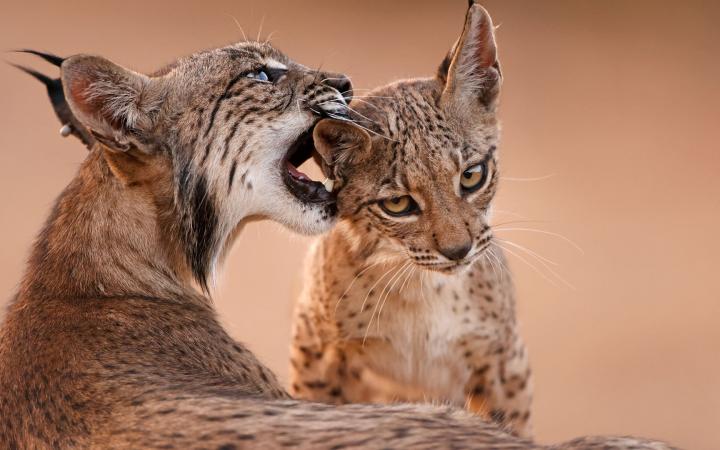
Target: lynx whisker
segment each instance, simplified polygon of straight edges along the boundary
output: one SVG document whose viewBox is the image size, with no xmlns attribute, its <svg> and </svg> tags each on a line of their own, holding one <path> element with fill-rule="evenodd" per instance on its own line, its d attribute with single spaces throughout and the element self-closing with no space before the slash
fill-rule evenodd
<svg viewBox="0 0 720 450">
<path fill-rule="evenodd" d="M 558 280 L 573 290 L 577 288 L 566 280 L 553 269 L 550 266 L 545 260 L 550 261 L 533 251 L 517 244 L 507 241 L 501 241 L 504 243 L 510 245 L 519 250 L 524 252 L 529 256 L 533 258 L 546 270 L 550 273 Z M 508 250 L 505 246 L 504 250 Z M 552 263 L 556 265 L 556 263 Z"/>
<path fill-rule="evenodd" d="M 331 99 L 333 100 L 329 100 L 322 102 L 318 103 L 318 105 L 331 104 L 337 104 L 342 106 L 356 115 L 366 120 L 367 121 L 376 125 L 380 125 L 379 123 L 365 116 L 346 104 L 342 103 L 335 99 Z"/>
<path fill-rule="evenodd" d="M 423 271 L 421 275 L 421 295 L 423 299 L 423 300 L 427 305 L 428 301 L 425 292 L 425 290 L 424 283 L 428 273 L 427 271 Z"/>
<path fill-rule="evenodd" d="M 498 271 L 492 258 L 496 258 L 495 254 L 493 253 L 492 249 L 488 249 L 482 256 L 486 259 L 488 264 L 492 269 L 496 280 L 499 280 L 500 278 L 498 275 Z"/>
<path fill-rule="evenodd" d="M 343 299 L 348 293 L 356 281 L 365 273 L 369 270 L 381 263 L 380 262 L 376 262 L 363 269 L 356 275 L 343 293 L 338 299 L 335 306 L 335 312 L 336 314 L 338 309 L 339 305 Z"/>
<path fill-rule="evenodd" d="M 509 254 L 513 256 L 525 264 L 529 267 L 540 276 L 554 287 L 559 287 L 557 283 L 549 277 L 541 270 L 531 263 L 525 258 L 521 255 L 510 249 L 501 245 L 500 243 L 497 243 L 498 247 L 499 247 Z"/>
<path fill-rule="evenodd" d="M 388 270 L 371 286 L 366 295 L 360 307 L 360 313 L 364 312 L 367 301 L 369 299 L 370 293 L 384 278 L 386 276 L 397 266 L 393 266 Z"/>
<path fill-rule="evenodd" d="M 247 42 L 248 40 L 243 28 L 240 24 L 238 20 L 232 15 L 227 13 L 224 13 L 224 14 L 232 19 L 238 28 L 241 32 L 243 36 L 243 41 L 245 41 Z"/>
<path fill-rule="evenodd" d="M 267 37 L 265 38 L 264 43 L 266 44 L 270 44 L 271 42 L 271 40 L 274 35 L 278 30 L 273 30 L 273 31 L 269 33 Z"/>
<path fill-rule="evenodd" d="M 257 35 L 256 40 L 258 43 L 260 41 L 260 37 L 262 33 L 263 28 L 266 17 L 266 16 L 264 13 L 263 15 L 260 22 L 258 31 Z"/>
<path fill-rule="evenodd" d="M 380 330 L 380 324 L 381 316 L 384 306 L 392 291 L 395 287 L 397 283 L 402 277 L 410 268 L 412 263 L 409 261 L 397 272 L 401 273 L 395 279 L 395 280 L 386 293 L 384 298 L 382 299 L 382 303 L 378 312 L 377 320 L 377 324 L 376 326 L 379 333 Z M 381 295 L 382 298 L 382 292 Z"/>
<path fill-rule="evenodd" d="M 370 102 L 360 98 L 353 98 L 353 102 L 357 101 L 358 102 L 365 104 L 375 109 L 375 110 L 382 111 L 382 109 L 376 105 Z"/>
<path fill-rule="evenodd" d="M 361 98 L 365 99 L 368 98 L 387 99 L 393 99 L 393 97 L 387 96 L 383 96 L 367 95 L 363 95 L 357 98 Z"/>
<path fill-rule="evenodd" d="M 524 220 L 511 220 L 504 222 L 502 222 L 491 225 L 491 228 L 496 229 L 496 227 L 515 224 L 539 223 L 549 223 L 546 221 L 526 219 Z"/>
<path fill-rule="evenodd" d="M 504 181 L 528 182 L 544 181 L 552 178 L 556 176 L 556 174 L 551 174 L 535 177 L 507 177 L 501 176 L 500 179 Z"/>
<path fill-rule="evenodd" d="M 381 291 L 377 301 L 375 303 L 370 319 L 366 328 L 362 343 L 363 347 L 365 343 L 376 313 L 380 304 L 380 301 L 383 294 L 388 285 L 401 269 L 400 265 L 398 263 L 392 268 L 386 274 L 393 270 L 395 271 L 391 277 L 387 281 L 385 285 Z"/>
<path fill-rule="evenodd" d="M 333 81 L 344 80 L 347 78 L 333 77 L 326 77 L 319 81 L 319 83 L 323 83 L 326 81 Z M 345 91 L 346 94 L 349 91 Z M 350 79 L 349 77 L 346 79 Z"/>
<path fill-rule="evenodd" d="M 334 119 L 350 123 L 352 123 L 356 126 L 372 134 L 376 135 L 385 139 L 392 142 L 400 142 L 387 136 L 381 134 L 364 126 L 353 120 L 348 118 L 335 115 L 336 114 L 327 113 L 328 116 Z"/>
<path fill-rule="evenodd" d="M 521 231 L 530 232 L 548 235 L 553 236 L 562 240 L 569 244 L 582 254 L 584 255 L 585 251 L 576 243 L 570 239 L 565 236 L 558 233 L 542 230 L 530 228 L 515 227 L 511 228 L 497 228 L 496 229 L 497 225 L 493 227 L 493 231 Z"/>
<path fill-rule="evenodd" d="M 406 286 L 408 282 L 413 276 L 417 269 L 417 266 L 413 265 L 411 270 L 409 271 L 399 289 L 400 292 L 402 292 Z"/>
<path fill-rule="evenodd" d="M 502 242 L 524 251 L 547 263 L 556 266 L 560 265 L 556 262 L 551 260 L 528 248 L 514 242 L 508 240 L 502 239 L 495 237 L 496 241 Z"/>
<path fill-rule="evenodd" d="M 348 105 L 347 108 L 350 111 L 354 114 L 368 121 L 369 122 L 374 124 L 378 126 L 381 126 L 381 124 L 374 120 L 362 114 L 355 109 Z"/>
<path fill-rule="evenodd" d="M 490 252 L 493 257 L 498 264 L 500 268 L 500 279 L 505 276 L 506 273 L 510 274 L 510 271 L 506 264 L 503 262 L 502 258 L 495 253 L 495 248 L 490 248 Z"/>
<path fill-rule="evenodd" d="M 529 219 L 525 216 L 517 212 L 503 209 L 495 208 L 493 210 L 498 213 L 502 214 L 506 214 L 510 216 L 516 217 L 522 219 Z"/>
</svg>

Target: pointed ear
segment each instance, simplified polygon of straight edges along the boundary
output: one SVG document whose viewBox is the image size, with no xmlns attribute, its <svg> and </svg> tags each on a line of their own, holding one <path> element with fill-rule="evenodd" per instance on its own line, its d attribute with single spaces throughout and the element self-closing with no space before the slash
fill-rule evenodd
<svg viewBox="0 0 720 450">
<path fill-rule="evenodd" d="M 331 165 L 336 175 L 341 176 L 342 169 L 345 164 L 357 162 L 361 158 L 369 154 L 371 146 L 371 140 L 370 136 L 366 131 L 350 122 L 332 119 L 322 119 L 315 127 L 313 133 L 314 144 L 317 151 L 326 162 Z"/>
<path fill-rule="evenodd" d="M 126 151 L 134 147 L 143 148 L 142 142 L 147 141 L 163 101 L 161 89 L 149 77 L 123 68 L 101 57 L 81 55 L 65 59 L 61 67 L 61 79 L 67 102 L 76 118 L 87 128 L 98 141 L 114 150 Z"/>
<path fill-rule="evenodd" d="M 478 101 L 489 110 L 494 110 L 502 79 L 499 63 L 497 59 L 497 51 L 492 20 L 488 12 L 482 7 L 471 0 L 466 16 L 464 28 L 461 35 L 441 65 L 438 71 L 438 77 L 444 85 L 443 96 L 444 101 L 470 104 Z"/>
<path fill-rule="evenodd" d="M 69 107 L 63 91 L 62 83 L 59 78 L 52 78 L 32 69 L 19 65 L 11 64 L 31 76 L 45 85 L 49 99 L 56 115 L 62 125 L 60 133 L 64 138 L 72 134 L 83 142 L 90 151 L 95 143 L 95 139 L 90 133 L 74 116 Z M 37 56 L 59 68 L 62 64 L 64 58 L 48 53 L 27 49 L 23 49 L 16 52 L 31 54 Z"/>
</svg>

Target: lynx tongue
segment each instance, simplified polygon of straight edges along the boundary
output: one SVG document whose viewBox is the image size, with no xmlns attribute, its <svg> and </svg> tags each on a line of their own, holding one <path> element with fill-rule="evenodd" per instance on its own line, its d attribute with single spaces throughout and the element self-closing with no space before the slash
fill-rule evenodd
<svg viewBox="0 0 720 450">
<path fill-rule="evenodd" d="M 314 181 L 307 175 L 294 166 L 290 161 L 286 161 L 286 167 L 289 174 L 293 177 L 299 180 L 304 181 Z M 326 177 L 322 183 L 326 191 L 332 193 L 334 186 L 334 180 Z"/>
<path fill-rule="evenodd" d="M 312 181 L 306 174 L 298 170 L 293 164 L 288 161 L 286 163 L 286 167 L 288 171 L 294 178 L 305 181 Z"/>
</svg>

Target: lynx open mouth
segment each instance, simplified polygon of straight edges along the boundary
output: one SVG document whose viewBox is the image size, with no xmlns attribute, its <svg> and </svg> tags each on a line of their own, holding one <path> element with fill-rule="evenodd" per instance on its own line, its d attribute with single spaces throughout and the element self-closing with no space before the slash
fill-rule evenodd
<svg viewBox="0 0 720 450">
<path fill-rule="evenodd" d="M 301 201 L 305 203 L 322 204 L 334 203 L 336 197 L 333 192 L 334 182 L 332 178 L 332 170 L 329 163 L 325 161 L 315 148 L 313 140 L 314 125 L 309 129 L 301 134 L 295 142 L 289 149 L 282 161 L 281 169 L 283 181 L 290 192 Z M 310 159 L 311 157 L 319 167 L 326 178 L 325 181 L 314 180 L 299 169 L 301 165 Z"/>
</svg>

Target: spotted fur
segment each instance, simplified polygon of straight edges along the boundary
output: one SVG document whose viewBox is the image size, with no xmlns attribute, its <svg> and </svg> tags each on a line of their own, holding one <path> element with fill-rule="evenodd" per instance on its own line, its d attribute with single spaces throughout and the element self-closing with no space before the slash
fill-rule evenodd
<svg viewBox="0 0 720 450">
<path fill-rule="evenodd" d="M 366 98 L 353 101 L 354 117 L 369 133 L 350 132 L 348 124 L 325 122 L 316 129 L 334 160 L 341 187 L 337 201 L 341 222 L 311 249 L 305 287 L 296 309 L 291 350 L 290 392 L 298 398 L 340 404 L 348 403 L 445 402 L 470 410 L 523 437 L 532 436 L 531 415 L 532 379 L 526 349 L 518 330 L 512 281 L 501 249 L 494 242 L 490 221 L 492 201 L 498 186 L 499 128 L 496 112 L 501 76 L 492 21 L 479 7 L 469 14 L 461 37 L 441 64 L 436 77 L 402 81 L 371 91 Z M 397 218 L 382 208 L 383 200 L 411 196 L 418 210 Z M 479 190 L 467 191 L 461 186 L 462 172 L 484 164 Z M 352 142 L 340 142 L 333 137 L 343 132 Z"/>
<path fill-rule="evenodd" d="M 288 146 L 332 105 L 335 117 L 342 113 L 340 93 L 325 78 L 339 78 L 303 68 L 266 44 L 244 43 L 191 56 L 151 76 L 134 73 L 98 57 L 76 56 L 62 62 L 63 91 L 78 125 L 92 133 L 95 144 L 73 181 L 60 196 L 34 247 L 25 274 L 0 330 L 0 448 L 141 448 L 276 449 L 290 446 L 303 449 L 381 448 L 533 448 L 530 444 L 459 410 L 412 405 L 388 407 L 351 405 L 341 408 L 289 400 L 271 372 L 241 344 L 233 341 L 218 323 L 211 301 L 198 287 L 208 280 L 213 266 L 246 221 L 265 216 L 303 232 L 321 231 L 332 222 L 332 211 L 299 202 L 286 192 L 278 175 L 279 163 Z M 289 71 L 273 84 L 254 84 L 239 75 L 261 63 L 271 68 L 283 63 Z"/>
</svg>

